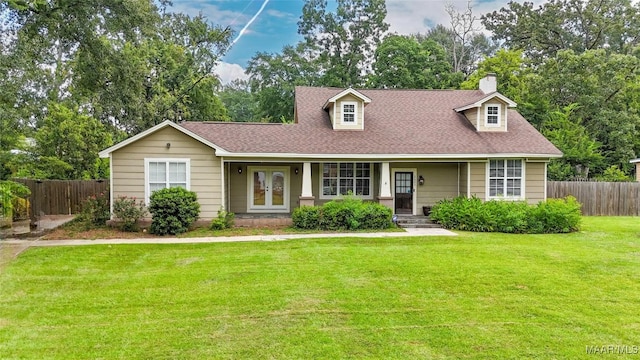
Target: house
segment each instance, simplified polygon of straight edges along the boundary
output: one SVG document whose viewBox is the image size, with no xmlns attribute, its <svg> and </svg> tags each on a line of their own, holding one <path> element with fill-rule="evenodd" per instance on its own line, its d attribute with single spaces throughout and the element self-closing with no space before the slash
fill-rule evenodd
<svg viewBox="0 0 640 360">
<path fill-rule="evenodd" d="M 635 159 L 629 161 L 633 164 L 635 165 L 635 181 L 640 181 L 640 158 Z"/>
<path fill-rule="evenodd" d="M 110 158 L 112 198 L 123 195 L 147 199 L 152 191 L 169 186 L 183 186 L 198 193 L 202 219 L 214 218 L 221 207 L 238 214 L 261 213 L 284 216 L 300 205 L 318 205 L 347 193 L 384 204 L 399 214 L 420 214 L 423 206 L 433 205 L 440 200 L 461 195 L 485 199 L 517 199 L 535 203 L 546 198 L 546 170 L 548 161 L 563 155 L 515 110 L 516 103 L 497 92 L 495 74 L 482 79 L 479 90 L 367 90 L 309 87 L 296 87 L 294 124 L 282 124 L 217 122 L 185 122 L 178 124 L 166 121 L 100 152 L 100 156 Z"/>
</svg>

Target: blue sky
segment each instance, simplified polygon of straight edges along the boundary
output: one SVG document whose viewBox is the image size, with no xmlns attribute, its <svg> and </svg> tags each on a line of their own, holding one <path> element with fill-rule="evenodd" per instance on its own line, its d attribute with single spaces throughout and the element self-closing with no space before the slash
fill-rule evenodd
<svg viewBox="0 0 640 360">
<path fill-rule="evenodd" d="M 223 82 L 242 77 L 247 63 L 256 52 L 279 52 L 284 45 L 297 43 L 301 39 L 297 32 L 297 22 L 301 14 L 303 0 L 173 0 L 173 10 L 191 15 L 202 14 L 210 23 L 233 28 L 236 37 L 242 28 L 257 14 L 266 1 L 264 8 L 225 56 L 217 71 Z M 425 32 L 431 27 L 437 24 L 448 24 L 449 18 L 444 9 L 446 3 L 452 3 L 460 12 L 466 8 L 467 0 L 387 0 L 387 21 L 390 25 L 390 31 L 402 34 Z M 505 6 L 508 0 L 479 0 L 472 3 L 474 14 L 478 16 Z"/>
</svg>

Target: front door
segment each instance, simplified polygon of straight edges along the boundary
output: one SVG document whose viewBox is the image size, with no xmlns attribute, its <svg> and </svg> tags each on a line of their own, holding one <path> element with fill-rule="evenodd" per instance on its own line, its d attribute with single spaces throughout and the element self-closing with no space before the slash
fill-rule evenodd
<svg viewBox="0 0 640 360">
<path fill-rule="evenodd" d="M 395 214 L 413 214 L 413 194 L 414 190 L 413 183 L 413 172 L 395 172 Z"/>
<path fill-rule="evenodd" d="M 249 167 L 249 178 L 248 199 L 249 201 L 248 212 L 288 212 L 289 208 L 288 197 L 289 192 L 288 185 L 288 170 L 280 168 L 253 168 Z"/>
</svg>

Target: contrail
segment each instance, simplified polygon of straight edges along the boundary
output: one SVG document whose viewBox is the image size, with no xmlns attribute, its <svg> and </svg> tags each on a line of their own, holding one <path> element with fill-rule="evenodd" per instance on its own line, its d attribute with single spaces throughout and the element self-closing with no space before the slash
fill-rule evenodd
<svg viewBox="0 0 640 360">
<path fill-rule="evenodd" d="M 268 4 L 269 0 L 264 0 L 263 4 L 257 12 L 248 22 L 240 31 L 238 35 L 232 42 L 229 46 L 229 48 L 233 46 L 242 36 L 247 29 L 256 19 L 259 16 L 266 6 Z"/>
</svg>

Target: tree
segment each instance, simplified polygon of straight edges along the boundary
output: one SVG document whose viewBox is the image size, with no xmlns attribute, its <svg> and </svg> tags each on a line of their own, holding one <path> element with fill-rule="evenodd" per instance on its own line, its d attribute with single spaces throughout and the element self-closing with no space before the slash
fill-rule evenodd
<svg viewBox="0 0 640 360">
<path fill-rule="evenodd" d="M 240 122 L 250 122 L 256 120 L 257 104 L 251 91 L 249 82 L 242 80 L 235 80 L 224 86 L 222 90 L 219 94 L 220 98 L 228 112 L 229 117 L 231 121 Z"/>
<path fill-rule="evenodd" d="M 591 139 L 586 130 L 580 123 L 580 119 L 570 120 L 577 105 L 573 104 L 562 109 L 550 112 L 543 123 L 541 131 L 557 148 L 563 152 L 563 157 L 559 159 L 553 159 L 549 165 L 548 172 L 548 177 L 553 180 L 568 180 L 577 177 L 588 177 L 590 169 L 600 165 L 603 159 L 600 153 L 600 144 L 592 139 Z"/>
<path fill-rule="evenodd" d="M 539 62 L 546 58 L 552 57 L 561 50 L 572 50 L 578 54 L 588 50 L 603 49 L 619 53 L 629 53 L 640 41 L 640 4 L 634 4 L 629 0 L 552 0 L 544 3 L 535 9 L 532 2 L 521 3 L 510 0 L 507 7 L 482 16 L 482 22 L 486 29 L 492 32 L 494 39 L 503 42 L 509 48 L 523 50 L 526 55 Z"/>
<path fill-rule="evenodd" d="M 555 58 L 547 59 L 539 68 L 539 75 L 531 83 L 532 91 L 542 97 L 552 105 L 561 108 L 574 104 L 578 105 L 572 112 L 593 138 L 602 144 L 602 153 L 605 158 L 603 166 L 617 165 L 622 169 L 629 169 L 628 161 L 640 152 L 638 140 L 640 133 L 640 115 L 637 110 L 640 103 L 640 96 L 638 92 L 640 79 L 640 60 L 636 54 L 640 54 L 640 50 L 631 54 L 613 54 L 601 49 L 576 53 L 571 50 L 558 51 Z M 600 166 L 595 172 L 605 170 Z"/>
<path fill-rule="evenodd" d="M 462 77 L 460 73 L 453 74 L 451 66 L 447 60 L 444 49 L 434 41 L 429 39 L 420 42 L 414 37 L 392 35 L 386 37 L 378 47 L 375 52 L 374 72 L 370 77 L 368 85 L 373 87 L 384 88 L 443 89 L 457 87 Z"/>
<path fill-rule="evenodd" d="M 36 132 L 35 137 L 36 143 L 34 151 L 38 159 L 49 165 L 49 169 L 44 168 L 42 175 L 51 174 L 47 178 L 81 179 L 103 178 L 104 174 L 99 173 L 101 159 L 97 158 L 99 151 L 113 144 L 111 136 L 104 125 L 97 120 L 89 116 L 80 114 L 77 109 L 73 109 L 61 104 L 49 104 L 49 115 L 45 118 L 43 126 Z M 58 170 L 52 171 L 51 167 L 53 163 Z"/>
<path fill-rule="evenodd" d="M 385 0 L 337 0 L 337 8 L 335 13 L 327 11 L 327 0 L 306 0 L 298 26 L 298 33 L 303 36 L 309 49 L 317 51 L 322 70 L 323 77 L 322 84 L 328 86 L 346 87 L 351 86 L 355 87 L 364 85 L 367 75 L 371 73 L 375 49 L 390 26 L 384 21 L 387 14 Z"/>
<path fill-rule="evenodd" d="M 259 52 L 250 60 L 246 71 L 250 76 L 251 90 L 257 103 L 257 117 L 260 121 L 273 122 L 288 122 L 293 120 L 294 98 L 294 90 L 296 85 L 321 85 L 321 73 L 318 61 L 308 49 L 304 43 L 299 43 L 295 48 L 289 45 L 285 46 L 280 54 L 274 54 Z"/>
</svg>

